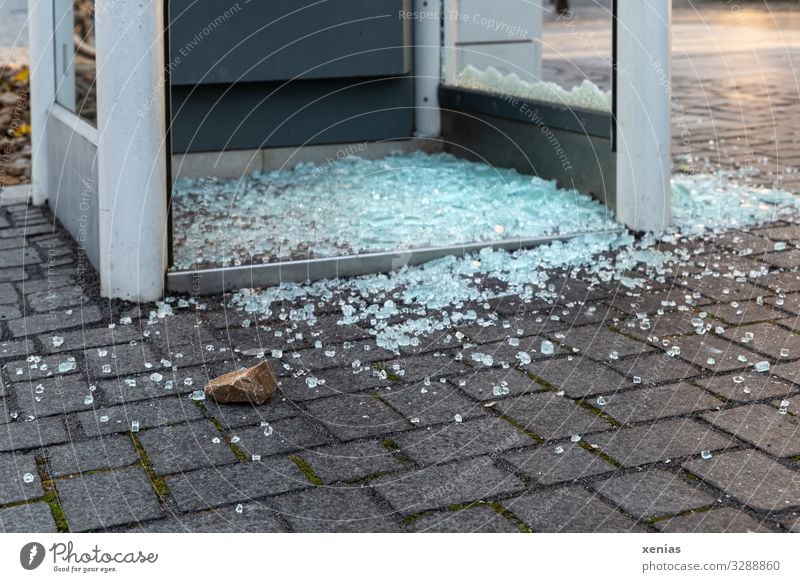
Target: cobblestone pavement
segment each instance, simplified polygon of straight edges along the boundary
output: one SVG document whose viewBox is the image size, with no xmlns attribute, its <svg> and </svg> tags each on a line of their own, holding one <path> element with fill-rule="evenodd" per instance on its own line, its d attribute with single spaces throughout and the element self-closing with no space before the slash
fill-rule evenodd
<svg viewBox="0 0 800 582">
<path fill-rule="evenodd" d="M 174 316 L 154 305 L 139 306 L 100 299 L 95 274 L 75 263 L 76 247 L 46 209 L 11 204 L 0 209 L 0 530 L 11 531 L 610 531 L 800 531 L 800 336 L 795 332 L 800 311 L 799 225 L 781 223 L 686 243 L 686 260 L 651 278 L 647 290 L 634 293 L 610 284 L 589 284 L 580 272 L 552 274 L 553 300 L 509 298 L 488 305 L 471 305 L 489 325 L 463 325 L 430 337 L 420 346 L 394 355 L 377 347 L 364 328 L 339 324 L 339 298 L 318 302 L 316 326 L 288 320 L 289 304 L 271 320 L 259 321 L 227 307 L 225 297 L 202 297 L 203 305 L 173 301 Z M 796 105 L 794 86 L 783 83 L 777 76 L 736 81 L 752 105 L 745 116 L 734 115 L 724 88 L 699 93 L 678 69 L 675 82 L 688 114 L 704 119 L 691 125 L 692 157 L 735 168 L 741 133 L 747 127 L 748 147 L 771 160 L 766 168 L 753 164 L 764 182 L 775 181 L 772 164 L 798 158 L 794 127 L 784 121 Z M 258 362 L 263 351 L 281 377 L 280 391 L 269 404 L 256 408 L 195 401 L 189 395 L 221 372 Z M 537 350 L 545 338 L 557 345 L 556 354 L 523 364 L 513 359 L 518 350 Z M 494 357 L 488 366 L 466 355 L 479 350 Z M 770 362 L 769 372 L 755 372 L 754 362 Z M 368 369 L 358 374 L 350 363 L 358 358 Z M 762 269 L 770 271 L 764 278 L 741 275 Z M 794 173 L 782 181 L 795 190 Z M 309 387 L 309 375 L 325 381 Z"/>
</svg>

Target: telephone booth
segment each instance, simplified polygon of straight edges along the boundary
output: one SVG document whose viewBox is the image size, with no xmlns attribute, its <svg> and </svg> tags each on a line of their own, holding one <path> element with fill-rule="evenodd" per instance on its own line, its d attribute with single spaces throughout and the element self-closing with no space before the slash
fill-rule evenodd
<svg viewBox="0 0 800 582">
<path fill-rule="evenodd" d="M 548 0 L 282 0 L 220 4 L 212 0 L 171 0 L 101 3 L 90 0 L 29 0 L 34 161 L 32 203 L 47 203 L 99 272 L 104 296 L 151 301 L 171 292 L 199 294 L 388 271 L 450 255 L 463 255 L 488 247 L 516 250 L 597 231 L 661 231 L 669 225 L 670 0 L 598 1 L 592 16 L 597 39 L 587 38 L 579 13 L 559 15 Z"/>
</svg>

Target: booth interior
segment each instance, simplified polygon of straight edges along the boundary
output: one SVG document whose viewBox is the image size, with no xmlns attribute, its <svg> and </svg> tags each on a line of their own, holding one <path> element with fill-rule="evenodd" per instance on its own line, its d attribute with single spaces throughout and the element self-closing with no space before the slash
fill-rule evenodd
<svg viewBox="0 0 800 582">
<path fill-rule="evenodd" d="M 590 232 L 619 229 L 613 215 L 615 171 L 611 46 L 605 47 L 604 69 L 593 68 L 594 83 L 571 56 L 547 47 L 549 35 L 562 49 L 569 24 L 548 2 L 455 0 L 438 3 L 386 0 L 344 2 L 292 0 L 236 5 L 223 10 L 212 0 L 170 0 L 169 9 L 170 134 L 172 151 L 170 289 L 185 291 L 201 282 L 203 288 L 220 289 L 377 272 L 486 247 L 516 249 Z M 611 11 L 592 14 L 612 30 Z"/>
</svg>

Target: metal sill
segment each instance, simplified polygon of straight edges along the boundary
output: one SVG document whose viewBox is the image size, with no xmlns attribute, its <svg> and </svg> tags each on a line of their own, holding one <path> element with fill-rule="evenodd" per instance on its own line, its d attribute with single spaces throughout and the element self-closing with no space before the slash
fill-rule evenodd
<svg viewBox="0 0 800 582">
<path fill-rule="evenodd" d="M 621 233 L 625 230 L 621 227 L 613 230 L 591 231 L 557 236 L 511 239 L 499 241 L 472 243 L 460 245 L 420 248 L 398 251 L 374 253 L 263 264 L 167 272 L 167 288 L 169 292 L 199 295 L 213 294 L 246 288 L 269 287 L 285 282 L 299 283 L 324 279 L 332 279 L 379 273 L 387 273 L 401 268 L 406 265 L 417 265 L 447 256 L 461 257 L 485 248 L 500 249 L 512 251 L 570 239 L 586 235 Z"/>
<path fill-rule="evenodd" d="M 584 135 L 606 139 L 611 139 L 613 123 L 612 113 L 567 106 L 509 95 L 497 94 L 455 86 L 439 85 L 439 99 L 441 108 L 493 116 L 540 126 L 546 126 L 552 129 L 559 129 Z"/>
</svg>

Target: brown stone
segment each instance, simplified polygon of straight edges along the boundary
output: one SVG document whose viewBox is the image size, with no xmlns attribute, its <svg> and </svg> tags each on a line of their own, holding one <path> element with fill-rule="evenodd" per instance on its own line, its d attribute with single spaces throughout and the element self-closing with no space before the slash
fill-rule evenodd
<svg viewBox="0 0 800 582">
<path fill-rule="evenodd" d="M 268 362 L 264 361 L 257 366 L 228 373 L 210 381 L 205 388 L 206 395 L 221 404 L 248 403 L 260 405 L 266 402 L 273 394 L 277 386 L 277 381 L 274 373 Z"/>
</svg>

